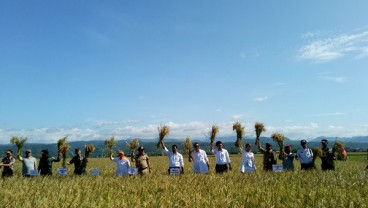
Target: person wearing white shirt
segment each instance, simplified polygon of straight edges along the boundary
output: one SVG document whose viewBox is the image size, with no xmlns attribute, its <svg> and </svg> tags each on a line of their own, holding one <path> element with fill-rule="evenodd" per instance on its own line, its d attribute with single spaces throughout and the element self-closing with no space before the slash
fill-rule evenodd
<svg viewBox="0 0 368 208">
<path fill-rule="evenodd" d="M 195 173 L 208 173 L 210 167 L 209 165 L 209 161 L 206 152 L 203 150 L 201 150 L 198 143 L 194 143 L 193 145 L 194 149 L 193 153 L 192 151 L 189 157 L 189 162 L 193 162 L 194 172 Z"/>
<path fill-rule="evenodd" d="M 182 175 L 184 172 L 184 168 L 183 155 L 178 152 L 177 151 L 177 145 L 172 145 L 172 152 L 169 151 L 165 146 L 163 142 L 160 142 L 161 146 L 164 151 L 164 155 L 165 154 L 168 156 L 169 160 L 169 166 L 168 173 L 170 174 L 174 174 L 176 170 L 180 169 L 179 170 Z"/>
<path fill-rule="evenodd" d="M 111 153 L 110 157 L 111 161 L 115 162 L 117 164 L 116 171 L 116 175 L 119 176 L 125 176 L 129 175 L 129 170 L 131 166 L 130 163 L 129 159 L 126 157 L 125 156 L 123 151 L 119 151 L 118 154 L 118 158 L 114 158 Z"/>
<path fill-rule="evenodd" d="M 18 158 L 21 162 L 22 160 L 22 175 L 25 177 L 30 177 L 31 175 L 31 171 L 33 170 L 37 170 L 37 164 L 36 157 L 35 159 L 32 155 L 32 151 L 30 150 L 26 150 L 25 153 L 25 157 L 20 157 L 22 156 L 18 155 Z"/>
<path fill-rule="evenodd" d="M 297 151 L 297 155 L 296 159 L 297 159 L 300 161 L 301 165 L 301 170 L 310 170 L 315 169 L 315 167 L 313 161 L 313 152 L 307 145 L 307 141 L 305 140 L 301 140 L 301 144 L 302 148 L 299 148 Z"/>
<path fill-rule="evenodd" d="M 216 164 L 215 169 L 216 173 L 222 173 L 227 172 L 227 171 L 232 169 L 231 164 L 231 162 L 228 151 L 227 150 L 223 148 L 223 145 L 221 141 L 217 141 L 216 144 L 217 149 L 213 149 L 211 145 L 210 147 L 210 151 L 215 155 L 216 160 Z"/>
<path fill-rule="evenodd" d="M 257 171 L 256 170 L 256 166 L 255 161 L 254 154 L 255 153 L 251 152 L 251 146 L 248 142 L 245 146 L 245 151 L 243 148 L 242 152 L 242 156 L 241 171 L 243 173 L 248 172 L 248 173 Z"/>
</svg>

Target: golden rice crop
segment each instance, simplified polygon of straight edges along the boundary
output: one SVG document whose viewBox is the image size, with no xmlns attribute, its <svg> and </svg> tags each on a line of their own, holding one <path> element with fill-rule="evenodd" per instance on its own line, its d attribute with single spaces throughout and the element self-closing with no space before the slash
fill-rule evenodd
<svg viewBox="0 0 368 208">
<path fill-rule="evenodd" d="M 283 134 L 278 132 L 276 132 L 272 134 L 271 137 L 273 140 L 273 141 L 277 142 L 278 145 L 280 149 L 280 151 L 283 149 L 284 145 L 284 140 L 285 138 Z"/>
<path fill-rule="evenodd" d="M 316 148 L 312 148 L 313 156 L 313 162 L 314 164 L 317 158 L 318 156 L 320 159 L 323 153 L 322 148 L 320 147 L 314 147 Z"/>
<path fill-rule="evenodd" d="M 159 140 L 157 144 L 157 148 L 159 148 L 161 143 L 168 134 L 169 136 L 170 131 L 168 126 L 166 125 L 162 125 L 164 126 L 160 126 L 158 127 L 159 135 Z"/>
<path fill-rule="evenodd" d="M 255 124 L 256 140 L 255 144 L 258 145 L 261 133 L 266 131 L 266 130 L 263 123 L 257 122 Z"/>
<path fill-rule="evenodd" d="M 95 146 L 92 144 L 86 144 L 85 147 L 85 157 L 88 157 L 90 153 L 94 152 L 95 150 Z"/>
<path fill-rule="evenodd" d="M 235 145 L 239 150 L 240 152 L 243 144 L 242 141 L 242 140 L 245 133 L 245 127 L 242 126 L 240 122 L 237 122 L 233 124 L 233 131 L 236 131 L 236 136 L 237 134 Z"/>
<path fill-rule="evenodd" d="M 183 145 L 184 151 L 189 155 L 192 151 L 192 142 L 191 138 L 187 137 L 185 140 L 184 144 Z"/>
<path fill-rule="evenodd" d="M 24 146 L 24 145 L 27 141 L 28 139 L 27 137 L 23 138 L 21 137 L 19 138 L 15 136 L 13 136 L 10 140 L 10 142 L 16 146 L 17 148 L 17 154 L 19 157 L 22 153 L 22 150 Z"/>
<path fill-rule="evenodd" d="M 57 143 L 58 151 L 58 155 L 61 155 L 62 157 L 62 167 L 66 168 L 66 164 L 67 152 L 69 151 L 70 147 L 67 143 L 67 137 L 62 137 L 64 138 L 59 139 Z"/>
<path fill-rule="evenodd" d="M 109 150 L 109 155 L 112 155 L 113 151 L 112 150 L 116 143 L 116 141 L 114 137 L 110 137 L 112 138 L 106 139 L 104 140 L 104 144 Z"/>
<path fill-rule="evenodd" d="M 134 161 L 135 155 L 135 151 L 139 146 L 139 141 L 136 137 L 136 139 L 134 139 L 129 142 L 127 142 L 127 146 L 130 151 L 131 155 L 131 161 Z"/>
<path fill-rule="evenodd" d="M 213 147 L 213 144 L 216 138 L 216 136 L 219 131 L 219 127 L 217 125 L 213 125 L 210 132 L 209 131 L 210 139 L 210 146 Z"/>
</svg>

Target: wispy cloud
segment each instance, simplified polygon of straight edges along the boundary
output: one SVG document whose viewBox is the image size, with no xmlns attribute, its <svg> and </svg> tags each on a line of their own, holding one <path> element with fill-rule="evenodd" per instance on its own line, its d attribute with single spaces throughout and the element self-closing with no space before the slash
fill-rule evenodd
<svg viewBox="0 0 368 208">
<path fill-rule="evenodd" d="M 87 30 L 86 33 L 87 36 L 96 42 L 102 44 L 108 44 L 112 42 L 110 38 L 109 38 L 105 35 L 99 32 L 91 30 Z"/>
<path fill-rule="evenodd" d="M 236 120 L 241 118 L 245 116 L 244 114 L 235 114 L 237 115 L 233 115 L 232 118 L 233 119 L 235 119 Z"/>
<path fill-rule="evenodd" d="M 341 116 L 346 115 L 346 113 L 340 112 L 334 112 L 330 113 L 326 113 L 313 115 L 316 117 L 326 117 L 337 116 Z"/>
<path fill-rule="evenodd" d="M 354 34 L 343 34 L 338 36 L 315 40 L 312 42 L 300 48 L 298 57 L 301 59 L 310 60 L 317 62 L 327 62 L 344 57 L 350 55 L 356 58 L 360 58 L 367 57 L 368 43 L 368 31 L 358 33 Z"/>
<path fill-rule="evenodd" d="M 265 97 L 257 97 L 252 100 L 259 102 L 263 102 L 267 100 L 268 100 L 268 96 L 263 96 Z"/>
<path fill-rule="evenodd" d="M 283 82 L 277 82 L 273 84 L 275 85 L 273 86 L 283 86 L 287 84 Z"/>
<path fill-rule="evenodd" d="M 332 81 L 338 83 L 345 83 L 347 80 L 347 78 L 343 76 L 335 76 L 337 77 L 331 76 L 324 76 L 320 78 L 322 79 L 320 80 L 328 81 Z"/>
</svg>

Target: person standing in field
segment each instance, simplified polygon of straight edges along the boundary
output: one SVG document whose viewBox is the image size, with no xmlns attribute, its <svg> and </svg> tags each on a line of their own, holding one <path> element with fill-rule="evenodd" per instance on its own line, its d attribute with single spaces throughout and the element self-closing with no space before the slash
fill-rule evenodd
<svg viewBox="0 0 368 208">
<path fill-rule="evenodd" d="M 242 153 L 242 158 L 241 169 L 240 169 L 242 173 L 248 172 L 248 173 L 257 171 L 256 170 L 256 165 L 255 161 L 254 154 L 255 153 L 251 152 L 251 146 L 248 142 L 245 146 L 245 151 L 243 148 Z"/>
<path fill-rule="evenodd" d="M 296 160 L 297 158 L 300 162 L 301 166 L 301 170 L 310 170 L 315 169 L 315 167 L 313 161 L 313 152 L 307 145 L 307 141 L 305 140 L 301 140 L 300 143 L 302 147 L 297 150 Z"/>
<path fill-rule="evenodd" d="M 75 151 L 76 156 L 75 156 L 66 164 L 69 165 L 74 164 L 75 169 L 74 170 L 74 174 L 79 175 L 86 174 L 86 167 L 88 162 L 88 158 L 82 156 L 81 151 L 78 147 Z"/>
<path fill-rule="evenodd" d="M 20 155 L 17 156 L 18 158 L 22 163 L 22 174 L 24 177 L 28 177 L 32 176 L 30 174 L 31 170 L 37 170 L 37 162 L 36 158 L 32 156 L 32 154 L 31 150 L 26 150 L 25 153 L 25 157 L 21 157 Z"/>
<path fill-rule="evenodd" d="M 322 150 L 322 154 L 321 159 L 322 163 L 321 168 L 322 166 L 322 170 L 335 170 L 334 159 L 335 161 L 335 156 L 333 151 L 329 148 L 328 147 L 328 140 L 324 139 L 321 140 Z"/>
<path fill-rule="evenodd" d="M 184 162 L 182 154 L 180 154 L 177 150 L 177 145 L 172 145 L 172 152 L 171 152 L 167 149 L 162 141 L 160 142 L 162 149 L 163 149 L 165 154 L 168 156 L 169 160 L 169 165 L 168 174 L 170 174 L 172 169 L 179 169 L 180 173 L 183 174 L 184 172 Z"/>
<path fill-rule="evenodd" d="M 3 177 L 9 177 L 13 176 L 13 165 L 15 162 L 15 158 L 13 158 L 13 154 L 12 150 L 7 150 L 6 153 L 6 158 L 5 156 L 2 160 L 2 163 L 0 163 L 0 167 L 3 167 L 2 176 Z"/>
<path fill-rule="evenodd" d="M 126 157 L 123 151 L 119 151 L 118 154 L 118 158 L 114 158 L 111 153 L 110 157 L 111 161 L 115 162 L 117 164 L 116 171 L 116 175 L 119 176 L 128 176 L 129 174 L 129 168 L 131 167 L 129 159 Z"/>
<path fill-rule="evenodd" d="M 145 147 L 142 146 L 138 147 L 138 154 L 135 158 L 136 166 L 137 169 L 138 167 L 138 172 L 140 175 L 144 175 L 150 173 L 151 173 L 151 168 L 149 159 L 148 155 L 144 153 L 144 148 Z"/>
<path fill-rule="evenodd" d="M 223 145 L 221 141 L 217 141 L 216 144 L 217 149 L 213 149 L 211 145 L 210 148 L 210 152 L 214 154 L 216 159 L 216 164 L 215 169 L 216 173 L 222 173 L 227 172 L 227 171 L 232 169 L 231 164 L 231 162 L 228 151 L 227 150 L 223 148 Z"/>
<path fill-rule="evenodd" d="M 60 155 L 57 157 L 59 158 L 49 157 L 49 151 L 47 150 L 42 150 L 41 153 L 41 157 L 40 159 L 38 168 L 40 175 L 45 176 L 51 176 L 52 174 L 52 163 L 55 162 L 59 162 L 60 160 Z"/>
<path fill-rule="evenodd" d="M 272 149 L 272 147 L 270 143 L 266 143 L 266 149 L 263 149 L 260 142 L 257 143 L 259 152 L 261 152 L 263 155 L 263 169 L 266 171 L 272 171 L 272 165 L 275 164 L 276 164 L 276 159 L 275 154 Z"/>
<path fill-rule="evenodd" d="M 194 143 L 193 145 L 194 149 L 189 156 L 189 162 L 193 162 L 194 172 L 195 173 L 208 173 L 210 167 L 209 165 L 209 161 L 206 152 L 200 148 L 198 143 Z"/>
<path fill-rule="evenodd" d="M 292 149 L 291 145 L 286 145 L 283 152 L 283 150 L 281 150 L 279 155 L 279 159 L 283 161 L 283 169 L 286 170 L 290 171 L 294 171 L 294 154 L 290 151 L 292 151 Z"/>
</svg>

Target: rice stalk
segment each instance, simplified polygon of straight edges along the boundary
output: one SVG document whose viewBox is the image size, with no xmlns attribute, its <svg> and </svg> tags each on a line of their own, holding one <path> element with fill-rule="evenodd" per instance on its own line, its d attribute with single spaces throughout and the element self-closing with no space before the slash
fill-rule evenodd
<svg viewBox="0 0 368 208">
<path fill-rule="evenodd" d="M 131 153 L 131 160 L 132 162 L 135 161 L 135 151 L 139 146 L 139 141 L 137 138 L 132 140 L 128 143 L 127 141 L 127 146 L 129 149 Z"/>
<path fill-rule="evenodd" d="M 209 131 L 210 137 L 210 147 L 213 147 L 213 144 L 216 138 L 216 136 L 219 131 L 219 127 L 215 125 L 213 125 L 210 132 Z"/>
<path fill-rule="evenodd" d="M 70 147 L 67 143 L 67 137 L 62 137 L 64 138 L 59 139 L 57 143 L 58 151 L 58 155 L 61 155 L 62 157 L 62 167 L 65 168 L 66 168 L 66 164 L 67 152 L 69 151 Z"/>
<path fill-rule="evenodd" d="M 166 125 L 158 127 L 159 135 L 159 140 L 157 144 L 157 148 L 159 148 L 161 143 L 168 134 L 169 136 L 170 130 L 169 132 L 169 127 Z"/>
<path fill-rule="evenodd" d="M 344 145 L 341 143 L 337 141 L 335 141 L 333 148 L 333 152 L 342 152 L 344 149 Z"/>
<path fill-rule="evenodd" d="M 240 153 L 243 145 L 243 141 L 242 140 L 245 133 L 245 127 L 242 126 L 240 122 L 237 122 L 233 124 L 233 131 L 236 131 L 237 136 L 236 140 L 235 145 L 239 150 Z"/>
<path fill-rule="evenodd" d="M 104 140 L 104 144 L 109 150 L 109 156 L 111 156 L 113 152 L 113 147 L 115 146 L 116 142 L 115 138 L 114 137 L 110 137 L 112 138 L 106 139 Z"/>
<path fill-rule="evenodd" d="M 261 133 L 266 131 L 266 130 L 263 123 L 256 122 L 255 124 L 256 140 L 255 144 L 258 145 L 259 143 L 259 141 Z"/>
<path fill-rule="evenodd" d="M 183 143 L 184 151 L 189 155 L 190 155 L 192 151 L 192 142 L 191 138 L 187 137 L 185 140 L 184 145 Z"/>
<path fill-rule="evenodd" d="M 95 146 L 92 144 L 86 144 L 85 147 L 85 156 L 86 158 L 90 155 L 89 154 L 95 151 Z"/>
<path fill-rule="evenodd" d="M 284 140 L 285 138 L 283 134 L 281 133 L 275 132 L 277 133 L 273 133 L 271 136 L 271 137 L 273 140 L 273 141 L 277 142 L 278 145 L 280 149 L 280 151 L 283 149 L 284 145 Z"/>
<path fill-rule="evenodd" d="M 313 155 L 313 164 L 315 164 L 315 159 L 316 161 L 317 157 L 320 157 L 320 159 L 323 153 L 322 148 L 320 147 L 316 147 L 312 149 Z"/>
<path fill-rule="evenodd" d="M 28 139 L 27 137 L 23 138 L 21 137 L 19 138 L 15 136 L 13 136 L 10 140 L 10 142 L 16 146 L 17 148 L 17 155 L 20 156 L 25 143 L 26 143 Z"/>
</svg>

